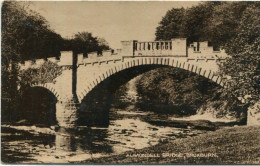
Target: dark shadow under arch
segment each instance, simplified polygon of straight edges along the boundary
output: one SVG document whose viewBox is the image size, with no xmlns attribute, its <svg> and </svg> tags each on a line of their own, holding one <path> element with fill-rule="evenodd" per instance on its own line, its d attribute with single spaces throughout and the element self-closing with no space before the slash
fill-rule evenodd
<svg viewBox="0 0 260 166">
<path fill-rule="evenodd" d="M 22 97 L 21 110 L 20 108 L 21 114 L 21 118 L 25 120 L 26 124 L 31 125 L 45 125 L 43 126 L 55 125 L 57 124 L 56 117 L 56 107 L 57 99 L 55 95 L 50 91 L 47 89 L 43 87 L 31 87 L 27 89 Z"/>
<path fill-rule="evenodd" d="M 143 66 L 137 66 L 127 69 L 118 72 L 112 75 L 101 82 L 95 87 L 82 99 L 79 111 L 78 110 L 79 122 L 80 125 L 95 126 L 108 126 L 109 122 L 109 110 L 111 106 L 111 104 L 113 100 L 113 95 L 118 88 L 122 85 L 126 83 L 133 78 L 141 74 L 156 68 L 163 67 L 160 65 L 147 65 Z"/>
<path fill-rule="evenodd" d="M 111 107 L 111 103 L 113 103 L 113 96 L 116 90 L 122 85 L 126 83 L 135 77 L 139 75 L 154 69 L 164 67 L 169 67 L 174 69 L 175 67 L 168 66 L 162 65 L 145 65 L 141 66 L 136 66 L 126 69 L 120 71 L 114 74 L 113 74 L 104 80 L 102 81 L 87 94 L 83 99 L 81 103 L 79 111 L 78 110 L 79 121 L 78 121 L 80 125 L 95 126 L 108 126 L 109 122 L 109 110 Z M 212 82 L 214 84 L 211 80 L 208 79 L 208 82 Z M 183 69 L 177 69 L 180 70 L 185 70 Z"/>
</svg>

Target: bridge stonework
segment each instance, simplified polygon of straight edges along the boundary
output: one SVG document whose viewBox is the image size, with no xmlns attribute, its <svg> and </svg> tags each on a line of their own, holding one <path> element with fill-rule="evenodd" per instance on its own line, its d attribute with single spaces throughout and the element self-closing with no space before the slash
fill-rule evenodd
<svg viewBox="0 0 260 166">
<path fill-rule="evenodd" d="M 62 51 L 61 54 L 60 61 L 53 57 L 46 60 L 56 63 L 63 68 L 62 74 L 55 79 L 53 83 L 40 84 L 31 86 L 41 86 L 51 91 L 56 96 L 58 101 L 56 105 L 56 116 L 59 126 L 70 128 L 76 126 L 77 116 L 77 111 L 81 102 L 88 93 L 100 83 L 111 76 L 121 71 L 140 66 L 154 65 L 161 66 L 171 66 L 175 68 L 180 68 L 200 75 L 209 79 L 223 87 L 228 86 L 229 85 L 225 85 L 221 77 L 217 75 L 218 69 L 218 62 L 224 60 L 228 56 L 224 50 L 217 51 L 213 51 L 213 47 L 209 47 L 207 42 L 194 42 L 188 47 L 186 47 L 186 39 L 183 38 L 179 39 L 173 39 L 169 41 L 159 41 L 143 42 L 132 40 L 134 41 L 121 41 L 122 49 L 120 49 L 115 52 L 111 50 L 103 51 L 102 55 L 97 54 L 97 52 L 88 53 L 88 57 L 84 59 L 83 54 L 74 55 L 72 51 Z M 45 61 L 42 59 L 37 59 L 34 64 L 32 61 L 25 61 L 25 63 L 20 65 L 21 70 L 38 67 Z"/>
</svg>

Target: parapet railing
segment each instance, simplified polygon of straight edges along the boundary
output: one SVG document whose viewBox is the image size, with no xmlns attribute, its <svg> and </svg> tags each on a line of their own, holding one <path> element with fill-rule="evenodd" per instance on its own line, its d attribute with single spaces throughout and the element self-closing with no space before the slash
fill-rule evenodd
<svg viewBox="0 0 260 166">
<path fill-rule="evenodd" d="M 136 42 L 134 45 L 134 55 L 140 56 L 141 55 L 172 55 L 172 51 L 171 51 L 173 46 L 172 45 L 172 41 L 150 41 L 146 42 Z"/>
</svg>

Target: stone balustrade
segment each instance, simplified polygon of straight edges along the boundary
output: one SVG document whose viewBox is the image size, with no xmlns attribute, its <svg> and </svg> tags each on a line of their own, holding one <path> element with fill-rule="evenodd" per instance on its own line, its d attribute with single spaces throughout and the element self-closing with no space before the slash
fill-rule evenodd
<svg viewBox="0 0 260 166">
<path fill-rule="evenodd" d="M 183 57 L 187 56 L 186 49 L 186 39 L 182 38 L 176 38 L 178 39 L 174 39 L 166 41 L 147 41 L 149 42 L 134 41 L 134 46 L 133 50 L 134 50 L 133 56 L 170 56 Z"/>
<path fill-rule="evenodd" d="M 172 53 L 172 42 L 170 41 L 154 41 L 152 42 L 136 42 L 134 46 L 135 56 L 152 55 L 171 55 Z"/>
</svg>

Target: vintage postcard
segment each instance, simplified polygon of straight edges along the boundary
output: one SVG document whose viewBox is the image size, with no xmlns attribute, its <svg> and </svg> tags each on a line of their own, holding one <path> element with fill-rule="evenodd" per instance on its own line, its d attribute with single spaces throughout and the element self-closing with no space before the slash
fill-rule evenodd
<svg viewBox="0 0 260 166">
<path fill-rule="evenodd" d="M 175 164 L 260 164 L 260 16 L 260 1 L 114 1 L 2 1 L 1 6 L 1 150 L 1 164 Z"/>
</svg>

